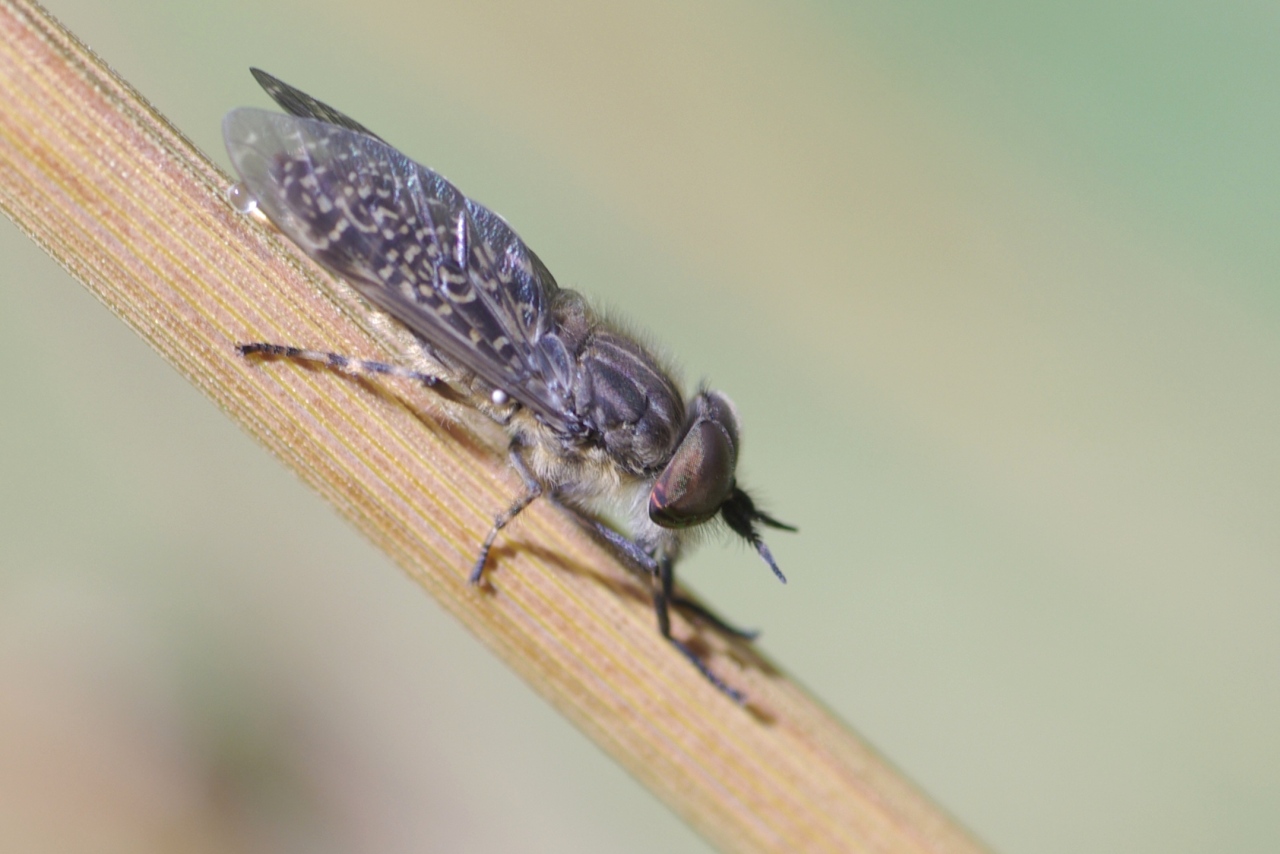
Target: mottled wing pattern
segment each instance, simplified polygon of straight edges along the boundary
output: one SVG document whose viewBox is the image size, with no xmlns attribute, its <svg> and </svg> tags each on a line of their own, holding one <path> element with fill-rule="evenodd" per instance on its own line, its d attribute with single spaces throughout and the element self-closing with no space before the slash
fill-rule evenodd
<svg viewBox="0 0 1280 854">
<path fill-rule="evenodd" d="M 497 256 L 511 259 L 512 287 L 518 294 L 521 302 L 532 305 L 537 301 L 529 296 L 535 289 L 551 295 L 557 288 L 553 276 L 501 217 L 485 207 L 468 198 L 464 201 L 484 241 L 492 247 Z M 303 118 L 311 118 L 359 132 L 378 139 L 382 139 L 360 123 L 338 110 L 260 69 L 251 68 L 251 72 L 264 91 L 290 114 Z"/>
<path fill-rule="evenodd" d="M 470 201 L 442 176 L 412 161 L 367 132 L 341 124 L 244 108 L 230 112 L 224 121 L 224 137 L 234 165 L 265 214 L 296 244 L 426 341 L 446 362 L 469 370 L 529 408 L 547 424 L 568 433 L 578 431 L 567 408 L 568 371 L 555 346 L 539 346 L 549 327 L 549 299 L 556 285 L 538 259 L 497 215 Z"/>
<path fill-rule="evenodd" d="M 502 259 L 503 271 L 509 273 L 510 281 L 504 283 L 518 304 L 527 307 L 531 315 L 520 318 L 526 328 L 533 329 L 540 319 L 545 323 L 546 315 L 536 313 L 545 307 L 545 300 L 558 289 L 554 278 L 541 261 L 524 243 L 499 215 L 468 198 L 462 198 L 482 238 L 494 251 L 494 255 Z M 311 118 L 381 139 L 360 123 L 338 110 L 260 69 L 250 68 L 251 72 L 264 91 L 290 114 L 303 118 Z M 452 185 L 448 185 L 453 194 L 459 195 Z"/>
</svg>

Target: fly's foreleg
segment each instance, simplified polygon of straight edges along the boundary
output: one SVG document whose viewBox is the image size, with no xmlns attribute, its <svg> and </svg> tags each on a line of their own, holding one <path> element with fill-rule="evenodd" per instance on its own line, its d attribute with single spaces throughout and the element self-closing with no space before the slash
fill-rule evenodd
<svg viewBox="0 0 1280 854">
<path fill-rule="evenodd" d="M 574 508 L 563 505 L 558 505 L 573 513 L 582 524 L 611 545 L 651 577 L 657 578 L 662 574 L 659 562 L 639 544 L 614 530 L 599 520 Z M 667 590 L 663 595 L 663 612 L 658 615 L 661 624 L 668 604 L 697 617 L 729 635 L 748 641 L 754 640 L 758 635 L 758 631 L 741 629 L 727 622 L 699 603 Z"/>
<path fill-rule="evenodd" d="M 512 466 L 520 476 L 524 484 L 525 492 L 506 510 L 495 517 L 494 523 L 482 544 L 479 555 L 469 577 L 469 584 L 477 585 L 481 582 L 490 550 L 500 531 L 514 519 L 535 500 L 543 494 L 543 487 L 529 470 L 520 453 L 521 445 L 514 441 L 509 448 L 509 457 Z"/>
<path fill-rule="evenodd" d="M 673 595 L 674 583 L 674 571 L 673 562 L 668 558 L 663 558 L 658 561 L 659 570 L 653 588 L 653 602 L 661 635 L 678 650 L 702 675 L 711 684 L 739 705 L 745 704 L 746 698 L 741 692 L 731 687 L 717 676 L 702 659 L 685 644 L 672 635 L 670 627 L 669 605 L 680 601 Z M 705 610 L 698 605 L 698 609 L 705 614 Z"/>
<path fill-rule="evenodd" d="M 652 585 L 653 604 L 660 633 L 671 644 L 715 687 L 738 704 L 746 704 L 745 696 L 722 680 L 686 645 L 672 635 L 669 609 L 673 606 L 689 611 L 729 634 L 750 640 L 756 633 L 738 629 L 726 623 L 699 604 L 674 593 L 674 565 L 670 558 L 656 558 L 640 544 L 614 530 L 598 519 L 573 507 L 557 502 L 553 493 L 550 500 L 574 515 L 583 525 L 612 546 L 649 577 Z M 527 494 L 495 521 L 495 526 L 486 541 L 472 578 L 477 580 L 482 571 L 488 548 L 500 528 L 539 494 Z M 513 450 L 513 464 L 524 479 L 531 493 L 540 487 Z"/>
</svg>

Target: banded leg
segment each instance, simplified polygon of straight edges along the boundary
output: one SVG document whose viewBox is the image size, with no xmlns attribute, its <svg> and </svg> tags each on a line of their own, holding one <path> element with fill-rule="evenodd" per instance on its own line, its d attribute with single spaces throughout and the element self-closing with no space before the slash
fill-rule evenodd
<svg viewBox="0 0 1280 854">
<path fill-rule="evenodd" d="M 528 469 L 520 454 L 520 444 L 514 441 L 509 448 L 509 458 L 512 466 L 520 476 L 524 483 L 526 491 L 506 510 L 495 517 L 493 525 L 482 544 L 480 552 L 468 580 L 471 585 L 478 585 L 481 581 L 491 548 L 501 530 L 514 519 L 535 500 L 544 493 L 541 485 Z"/>
<path fill-rule="evenodd" d="M 282 358 L 294 361 L 314 363 L 353 375 L 368 374 L 386 375 L 423 382 L 426 386 L 434 386 L 442 381 L 438 376 L 383 362 L 348 357 L 337 353 L 305 349 L 289 346 L 257 342 L 236 345 L 236 350 L 242 357 L 257 355 Z"/>
</svg>

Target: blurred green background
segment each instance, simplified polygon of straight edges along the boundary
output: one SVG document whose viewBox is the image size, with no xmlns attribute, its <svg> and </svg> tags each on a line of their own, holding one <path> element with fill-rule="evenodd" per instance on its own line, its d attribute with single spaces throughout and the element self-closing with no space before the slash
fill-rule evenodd
<svg viewBox="0 0 1280 854">
<path fill-rule="evenodd" d="M 559 277 L 653 333 L 695 380 L 706 377 L 735 398 L 747 427 L 743 480 L 802 532 L 769 540 L 792 582 L 784 588 L 742 547 L 709 544 L 683 566 L 684 578 L 729 618 L 765 629 L 762 646 L 999 852 L 1280 851 L 1280 248 L 1280 15 L 1260 3 L 634 3 L 234 2 L 215 4 L 49 1 L 52 10 L 225 169 L 218 121 L 231 106 L 269 104 L 246 71 L 254 63 L 346 111 L 507 217 Z M 704 844 L 516 680 L 405 578 L 6 222 L 0 244 L 0 849 L 33 852 L 596 852 L 706 851 Z"/>
</svg>

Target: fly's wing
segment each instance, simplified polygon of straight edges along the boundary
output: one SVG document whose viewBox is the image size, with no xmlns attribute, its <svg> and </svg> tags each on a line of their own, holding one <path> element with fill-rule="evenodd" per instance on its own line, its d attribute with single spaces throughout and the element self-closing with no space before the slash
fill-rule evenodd
<svg viewBox="0 0 1280 854">
<path fill-rule="evenodd" d="M 251 68 L 250 71 L 255 79 L 268 95 L 287 112 L 298 117 L 315 119 L 352 130 L 379 139 L 378 136 L 350 117 L 258 68 Z"/>
<path fill-rule="evenodd" d="M 483 240 L 500 256 L 513 258 L 512 272 L 516 289 L 522 291 L 540 288 L 549 295 L 557 289 L 554 278 L 541 261 L 521 240 L 499 215 L 468 198 L 464 201 Z M 297 117 L 314 119 L 362 133 L 376 139 L 382 139 L 360 123 L 338 110 L 258 68 L 250 68 L 251 74 L 268 95 L 287 112 Z"/>
<path fill-rule="evenodd" d="M 223 121 L 224 138 L 235 168 L 267 217 L 310 256 L 351 283 L 368 299 L 404 324 L 450 363 L 467 369 L 532 410 L 544 423 L 569 434 L 580 429 L 568 405 L 569 367 L 550 327 L 550 300 L 556 286 L 543 265 L 498 216 L 465 198 L 451 183 L 365 132 L 340 124 L 246 108 L 231 111 Z"/>
</svg>

